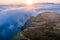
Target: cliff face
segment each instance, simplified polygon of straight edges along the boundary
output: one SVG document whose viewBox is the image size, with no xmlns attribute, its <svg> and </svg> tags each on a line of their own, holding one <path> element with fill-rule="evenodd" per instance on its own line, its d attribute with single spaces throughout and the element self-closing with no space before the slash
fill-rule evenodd
<svg viewBox="0 0 60 40">
<path fill-rule="evenodd" d="M 23 30 L 24 31 L 19 34 L 20 36 L 18 36 L 22 39 L 20 40 L 60 40 L 60 34 L 59 36 L 60 32 L 60 14 L 53 12 L 43 12 L 45 13 L 41 13 L 35 17 L 32 17 L 25 23 L 24 28 L 25 28 L 27 29 Z M 24 36 L 21 36 L 22 34 Z"/>
<path fill-rule="evenodd" d="M 41 26 L 43 25 L 44 27 L 44 23 L 46 26 L 47 23 L 51 23 L 48 25 L 52 25 L 54 21 L 55 22 L 60 22 L 60 14 L 53 12 L 43 12 L 45 13 L 41 13 L 35 17 L 31 16 L 33 17 L 30 17 L 29 21 L 28 19 L 24 26 L 26 28 L 31 27 L 33 27 L 38 26 L 36 27 Z"/>
</svg>

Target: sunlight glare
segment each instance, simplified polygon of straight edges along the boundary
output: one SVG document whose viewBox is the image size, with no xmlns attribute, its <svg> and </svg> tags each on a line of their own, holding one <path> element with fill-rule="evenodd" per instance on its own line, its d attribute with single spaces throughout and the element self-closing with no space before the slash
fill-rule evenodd
<svg viewBox="0 0 60 40">
<path fill-rule="evenodd" d="M 25 3 L 28 5 L 32 5 L 33 3 L 33 1 L 31 0 L 27 0 Z"/>
</svg>

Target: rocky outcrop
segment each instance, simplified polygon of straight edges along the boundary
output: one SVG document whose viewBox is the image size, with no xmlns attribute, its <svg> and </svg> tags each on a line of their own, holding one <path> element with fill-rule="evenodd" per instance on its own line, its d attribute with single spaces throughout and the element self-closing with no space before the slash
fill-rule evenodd
<svg viewBox="0 0 60 40">
<path fill-rule="evenodd" d="M 60 14 L 53 12 L 43 12 L 45 13 L 41 13 L 35 17 L 31 16 L 33 17 L 29 17 L 31 18 L 26 22 L 24 26 L 25 28 L 38 26 L 42 26 L 43 25 L 44 27 L 44 23 L 46 25 L 49 21 L 50 24 L 48 25 L 52 25 L 54 21 L 55 22 L 60 22 Z"/>
<path fill-rule="evenodd" d="M 41 13 L 35 17 L 31 17 L 25 24 L 25 25 L 23 26 L 27 28 L 23 30 L 19 35 L 20 35 L 20 39 L 23 40 L 60 40 L 60 14 L 53 12 L 43 12 L 45 13 Z M 22 35 L 24 36 L 21 36 Z"/>
</svg>

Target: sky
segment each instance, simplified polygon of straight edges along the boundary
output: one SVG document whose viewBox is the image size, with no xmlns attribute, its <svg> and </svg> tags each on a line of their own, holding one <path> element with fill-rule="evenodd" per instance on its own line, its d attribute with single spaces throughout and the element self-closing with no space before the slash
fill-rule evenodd
<svg viewBox="0 0 60 40">
<path fill-rule="evenodd" d="M 0 0 L 0 4 L 19 4 L 24 3 L 28 0 Z M 40 3 L 47 2 L 57 3 L 60 3 L 60 0 L 31 0 L 35 3 L 39 3 L 38 2 Z"/>
</svg>

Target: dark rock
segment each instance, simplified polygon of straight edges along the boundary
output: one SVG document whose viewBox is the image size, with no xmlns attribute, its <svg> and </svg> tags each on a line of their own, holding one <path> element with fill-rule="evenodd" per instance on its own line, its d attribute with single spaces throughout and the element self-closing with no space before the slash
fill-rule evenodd
<svg viewBox="0 0 60 40">
<path fill-rule="evenodd" d="M 20 37 L 22 36 L 19 37 L 23 39 L 28 38 L 25 40 L 60 40 L 60 14 L 53 12 L 46 12 L 42 13 L 36 16 L 37 17 L 32 17 L 25 23 L 24 27 L 26 27 L 25 31 L 24 29 L 23 32 L 22 31 L 19 35 L 23 34 L 22 35 L 24 36 Z"/>
</svg>

